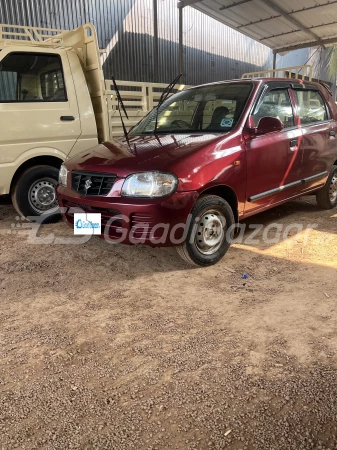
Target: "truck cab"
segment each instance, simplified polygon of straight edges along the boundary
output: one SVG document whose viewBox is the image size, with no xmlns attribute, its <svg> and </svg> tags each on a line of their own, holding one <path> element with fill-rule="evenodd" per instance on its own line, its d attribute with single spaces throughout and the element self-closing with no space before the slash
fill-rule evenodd
<svg viewBox="0 0 337 450">
<path fill-rule="evenodd" d="M 55 187 L 57 183 L 60 166 L 67 158 L 94 146 L 108 138 L 108 129 L 104 88 L 104 82 L 95 28 L 89 23 L 75 30 L 67 31 L 5 25 L 0 27 L 0 194 L 10 194 L 15 208 L 23 216 L 32 218 L 44 214 L 56 214 L 58 210 Z"/>
</svg>

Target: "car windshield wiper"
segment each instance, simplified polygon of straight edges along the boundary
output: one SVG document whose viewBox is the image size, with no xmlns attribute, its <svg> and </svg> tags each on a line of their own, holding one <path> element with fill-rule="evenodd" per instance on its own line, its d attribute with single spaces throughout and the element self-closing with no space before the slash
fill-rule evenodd
<svg viewBox="0 0 337 450">
<path fill-rule="evenodd" d="M 180 73 L 164 90 L 162 93 L 157 106 L 156 109 L 156 116 L 155 121 L 154 134 L 156 134 L 157 130 L 158 121 L 159 109 L 162 104 L 163 104 L 170 94 L 181 77 L 182 75 L 182 73 Z"/>
<path fill-rule="evenodd" d="M 114 77 L 112 77 L 112 80 L 117 99 L 117 108 L 119 112 L 120 117 L 123 129 L 124 135 L 129 147 L 130 147 L 128 135 L 124 121 L 122 115 L 121 109 L 122 109 L 127 119 L 129 119 L 129 118 L 124 105 L 118 88 Z"/>
</svg>

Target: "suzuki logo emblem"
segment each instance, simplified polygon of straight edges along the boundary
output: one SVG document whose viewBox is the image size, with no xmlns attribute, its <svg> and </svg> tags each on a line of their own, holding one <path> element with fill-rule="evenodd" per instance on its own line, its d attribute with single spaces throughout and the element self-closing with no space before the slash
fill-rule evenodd
<svg viewBox="0 0 337 450">
<path fill-rule="evenodd" d="M 91 179 L 90 178 L 86 180 L 85 183 L 85 189 L 87 190 L 91 187 L 92 183 Z"/>
</svg>

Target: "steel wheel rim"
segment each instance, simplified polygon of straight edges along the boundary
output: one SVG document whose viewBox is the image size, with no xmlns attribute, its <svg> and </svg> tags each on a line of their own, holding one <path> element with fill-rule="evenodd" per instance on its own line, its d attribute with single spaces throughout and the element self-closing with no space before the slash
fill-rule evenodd
<svg viewBox="0 0 337 450">
<path fill-rule="evenodd" d="M 31 207 L 39 214 L 47 211 L 51 211 L 58 208 L 56 193 L 56 186 L 57 182 L 51 178 L 44 178 L 34 182 L 29 190 L 28 197 L 29 202 Z"/>
<path fill-rule="evenodd" d="M 330 199 L 332 203 L 336 202 L 337 198 L 337 172 L 335 172 L 331 181 L 331 182 L 329 190 Z"/>
<path fill-rule="evenodd" d="M 219 210 L 215 209 L 211 209 L 202 214 L 198 223 L 195 239 L 195 244 L 200 253 L 207 255 L 212 255 L 218 251 L 221 247 L 225 238 L 225 225 L 226 221 L 224 216 Z"/>
</svg>

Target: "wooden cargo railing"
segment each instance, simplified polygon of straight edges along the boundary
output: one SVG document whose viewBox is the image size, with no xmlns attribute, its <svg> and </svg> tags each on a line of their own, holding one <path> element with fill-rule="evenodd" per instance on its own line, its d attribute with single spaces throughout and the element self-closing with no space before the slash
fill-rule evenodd
<svg viewBox="0 0 337 450">
<path fill-rule="evenodd" d="M 132 82 L 128 81 L 116 80 L 116 83 L 120 91 L 121 96 L 128 115 L 129 119 L 124 118 L 124 114 L 122 113 L 125 124 L 127 129 L 135 125 L 153 109 L 157 105 L 163 91 L 167 86 L 167 84 L 157 83 Z M 118 110 L 117 108 L 118 104 L 115 92 L 113 88 L 113 84 L 112 80 L 106 80 L 105 82 L 106 92 L 105 90 L 110 128 L 110 137 L 115 137 L 123 135 L 123 130 Z M 187 87 L 186 85 L 176 85 L 173 91 L 174 93 Z"/>
<path fill-rule="evenodd" d="M 282 68 L 272 69 L 261 71 L 252 72 L 243 74 L 241 78 L 286 78 L 291 79 L 289 78 L 297 79 L 299 78 L 304 80 L 311 81 L 312 79 L 312 65 L 303 65 L 301 66 L 294 66 Z"/>
</svg>

